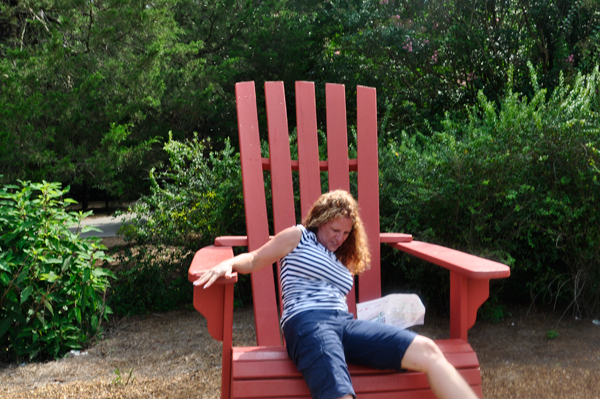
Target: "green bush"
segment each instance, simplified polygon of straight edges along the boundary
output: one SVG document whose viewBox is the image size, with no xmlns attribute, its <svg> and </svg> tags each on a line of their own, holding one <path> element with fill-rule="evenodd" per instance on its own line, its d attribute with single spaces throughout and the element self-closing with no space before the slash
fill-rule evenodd
<svg viewBox="0 0 600 399">
<path fill-rule="evenodd" d="M 97 266 L 111 259 L 106 256 L 97 238 L 82 238 L 68 229 L 90 214 L 67 212 L 66 206 L 76 201 L 63 198 L 69 189 L 62 189 L 59 183 L 37 183 L 21 182 L 20 186 L 8 185 L 0 188 L 0 359 L 7 360 L 58 357 L 75 348 L 80 348 L 97 338 L 101 331 L 101 321 L 112 311 L 105 303 L 105 295 L 112 273 Z"/>
<path fill-rule="evenodd" d="M 143 197 L 128 210 L 129 216 L 121 230 L 125 237 L 132 245 L 119 251 L 116 255 L 120 267 L 116 272 L 118 279 L 110 300 L 112 307 L 119 313 L 141 313 L 152 310 L 169 310 L 181 305 L 191 303 L 192 286 L 187 279 L 187 272 L 194 252 L 204 246 L 212 244 L 215 237 L 222 235 L 243 234 L 245 229 L 239 156 L 227 141 L 224 149 L 216 152 L 208 151 L 208 142 L 195 139 L 181 143 L 171 137 L 164 147 L 169 157 L 169 166 L 160 172 L 153 170 L 150 175 L 151 194 Z"/>
<path fill-rule="evenodd" d="M 469 120 L 465 122 L 445 119 L 442 132 L 433 132 L 429 135 L 403 136 L 401 142 L 390 140 L 384 143 L 382 153 L 382 225 L 391 230 L 413 232 L 418 238 L 440 243 L 503 261 L 512 267 L 512 277 L 503 285 L 506 295 L 521 301 L 544 297 L 571 306 L 576 313 L 591 316 L 600 312 L 600 225 L 597 215 L 600 208 L 600 128 L 598 87 L 600 80 L 598 70 L 587 76 L 578 75 L 570 86 L 561 78 L 559 86 L 550 94 L 538 86 L 536 76 L 531 67 L 531 78 L 534 94 L 531 100 L 512 92 L 509 79 L 508 90 L 497 106 L 480 92 L 477 105 L 469 109 Z"/>
</svg>

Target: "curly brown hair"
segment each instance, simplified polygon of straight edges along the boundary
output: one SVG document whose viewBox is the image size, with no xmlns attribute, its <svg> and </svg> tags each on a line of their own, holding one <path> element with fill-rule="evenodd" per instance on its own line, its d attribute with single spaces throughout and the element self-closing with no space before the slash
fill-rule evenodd
<svg viewBox="0 0 600 399">
<path fill-rule="evenodd" d="M 370 267 L 370 263 L 371 257 L 369 249 L 367 237 L 359 213 L 358 204 L 351 194 L 343 190 L 335 190 L 321 195 L 311 208 L 308 213 L 302 224 L 310 231 L 316 234 L 320 226 L 341 217 L 347 217 L 351 219 L 353 224 L 352 228 L 348 236 L 341 246 L 335 252 L 337 257 L 348 269 L 354 275 L 359 274 L 366 270 Z"/>
</svg>

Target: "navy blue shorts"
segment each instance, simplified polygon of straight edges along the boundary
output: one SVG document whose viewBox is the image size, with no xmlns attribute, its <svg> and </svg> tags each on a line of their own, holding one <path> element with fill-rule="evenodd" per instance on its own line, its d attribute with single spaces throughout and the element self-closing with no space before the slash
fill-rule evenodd
<svg viewBox="0 0 600 399">
<path fill-rule="evenodd" d="M 353 319 L 352 315 L 346 312 L 331 310 L 308 310 L 300 313 L 287 320 L 283 328 L 288 354 L 304 377 L 313 398 L 324 399 L 338 398 L 350 394 L 356 397 L 347 367 L 348 363 L 380 369 L 389 369 L 400 370 L 404 353 L 417 334 L 413 332 L 374 322 Z"/>
</svg>

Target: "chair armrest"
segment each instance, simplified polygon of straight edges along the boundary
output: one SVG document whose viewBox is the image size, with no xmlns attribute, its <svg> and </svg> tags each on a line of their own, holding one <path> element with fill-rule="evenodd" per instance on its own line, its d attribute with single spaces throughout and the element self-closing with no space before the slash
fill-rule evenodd
<svg viewBox="0 0 600 399">
<path fill-rule="evenodd" d="M 400 233 L 380 233 L 380 243 L 384 243 L 389 244 L 404 242 L 411 242 L 413 239 L 412 235 L 408 234 Z"/>
<path fill-rule="evenodd" d="M 503 264 L 448 248 L 429 243 L 417 241 L 403 242 L 389 243 L 387 244 L 402 251 L 462 275 L 468 278 L 479 279 L 492 279 L 505 278 L 510 276 L 510 268 Z"/>
<path fill-rule="evenodd" d="M 412 255 L 450 270 L 450 337 L 454 339 L 461 339 L 466 341 L 468 330 L 475 324 L 478 308 L 489 298 L 489 280 L 510 277 L 510 268 L 503 264 L 437 245 L 418 241 L 402 242 L 395 242 L 391 240 L 385 242 L 391 246 Z"/>
<path fill-rule="evenodd" d="M 232 342 L 233 312 L 233 283 L 237 282 L 238 276 L 234 272 L 232 278 L 228 279 L 222 277 L 216 280 L 215 283 L 206 289 L 201 286 L 194 286 L 193 305 L 206 318 L 208 330 L 211 336 L 216 340 L 223 341 L 223 345 L 231 348 Z M 188 272 L 188 279 L 192 282 L 198 279 L 194 272 L 207 269 L 223 261 L 233 257 L 233 251 L 231 247 L 225 247 L 209 246 L 197 251 Z"/>
<path fill-rule="evenodd" d="M 237 246 L 248 246 L 248 236 L 222 236 L 215 239 L 215 246 L 232 246 L 230 247 Z M 269 240 L 273 238 L 273 236 L 269 236 Z"/>
<path fill-rule="evenodd" d="M 233 252 L 231 246 L 208 246 L 196 252 L 188 271 L 188 281 L 193 282 L 199 278 L 194 273 L 198 271 L 209 269 L 223 261 L 233 257 Z M 237 272 L 232 273 L 232 278 L 228 279 L 222 277 L 216 280 L 215 284 L 231 284 L 237 282 L 238 278 Z"/>
</svg>

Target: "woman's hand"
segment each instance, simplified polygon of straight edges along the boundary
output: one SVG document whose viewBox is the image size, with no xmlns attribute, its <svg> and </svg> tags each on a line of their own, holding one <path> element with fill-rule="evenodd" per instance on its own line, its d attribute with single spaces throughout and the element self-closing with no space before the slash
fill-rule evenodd
<svg viewBox="0 0 600 399">
<path fill-rule="evenodd" d="M 233 262 L 235 258 L 233 258 L 222 262 L 211 268 L 210 269 L 202 270 L 195 272 L 194 275 L 199 276 L 199 279 L 193 282 L 194 286 L 204 285 L 204 289 L 210 287 L 218 278 L 223 277 L 229 279 L 233 277 Z"/>
</svg>

